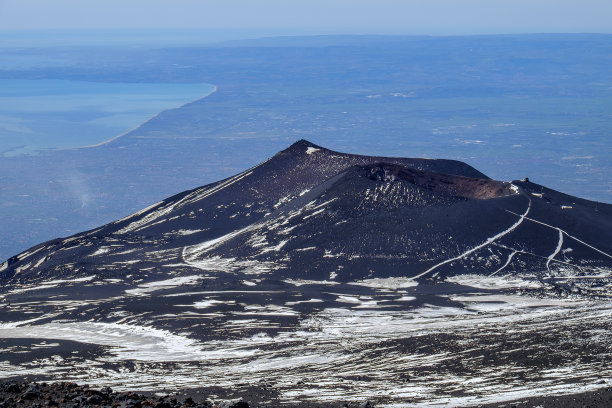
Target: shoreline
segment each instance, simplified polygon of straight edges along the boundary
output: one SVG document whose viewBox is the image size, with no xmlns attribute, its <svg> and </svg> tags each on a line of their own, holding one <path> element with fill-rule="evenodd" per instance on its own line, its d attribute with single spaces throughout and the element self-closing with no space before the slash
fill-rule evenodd
<svg viewBox="0 0 612 408">
<path fill-rule="evenodd" d="M 171 109 L 179 109 L 188 104 L 204 99 L 208 97 L 217 91 L 217 86 L 213 84 L 213 89 L 208 93 L 199 98 L 183 104 L 176 107 L 171 107 L 160 111 L 155 114 L 131 129 L 118 135 L 104 141 L 94 144 L 83 146 L 69 148 L 57 149 L 55 150 L 78 150 L 83 149 L 94 148 L 102 146 L 110 143 L 138 129 L 143 125 L 154 119 L 164 112 Z"/>
</svg>

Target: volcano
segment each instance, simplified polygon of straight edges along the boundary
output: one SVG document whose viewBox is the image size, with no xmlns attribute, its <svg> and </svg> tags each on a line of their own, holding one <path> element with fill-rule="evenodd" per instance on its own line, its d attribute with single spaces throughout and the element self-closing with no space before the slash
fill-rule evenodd
<svg viewBox="0 0 612 408">
<path fill-rule="evenodd" d="M 593 202 L 564 194 L 526 180 L 494 181 L 465 163 L 449 160 L 374 157 L 339 153 L 301 140 L 264 162 L 230 178 L 175 195 L 116 222 L 66 238 L 45 242 L 7 260 L 0 268 L 0 349 L 5 360 L 0 366 L 2 377 L 62 378 L 67 380 L 149 390 L 204 387 L 210 392 L 246 393 L 263 405 L 370 400 L 383 404 L 454 404 L 499 401 L 520 395 L 582 391 L 609 386 L 612 374 L 604 362 L 612 357 L 609 333 L 612 326 L 612 205 Z"/>
</svg>

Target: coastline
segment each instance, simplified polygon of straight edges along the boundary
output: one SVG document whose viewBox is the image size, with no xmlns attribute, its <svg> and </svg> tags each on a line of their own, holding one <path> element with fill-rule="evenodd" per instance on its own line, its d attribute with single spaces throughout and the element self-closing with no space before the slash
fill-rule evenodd
<svg viewBox="0 0 612 408">
<path fill-rule="evenodd" d="M 140 128 L 144 124 L 149 122 L 157 117 L 162 113 L 170 109 L 179 109 L 184 106 L 190 103 L 204 99 L 208 97 L 217 91 L 217 86 L 213 84 L 213 89 L 208 93 L 199 98 L 194 100 L 175 107 L 171 107 L 158 112 L 141 123 L 125 132 L 104 141 L 95 144 L 77 147 L 61 149 L 56 150 L 78 150 L 83 149 L 94 148 L 102 146 L 110 143 Z"/>
</svg>

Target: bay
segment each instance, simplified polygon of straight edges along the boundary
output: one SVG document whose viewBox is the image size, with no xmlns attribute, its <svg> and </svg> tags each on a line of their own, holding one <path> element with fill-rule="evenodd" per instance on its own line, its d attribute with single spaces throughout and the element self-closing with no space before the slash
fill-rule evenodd
<svg viewBox="0 0 612 408">
<path fill-rule="evenodd" d="M 0 79 L 0 155 L 9 156 L 32 154 L 45 149 L 61 149 L 83 147 L 102 143 L 137 127 L 161 111 L 179 107 L 209 94 L 215 90 L 214 85 L 203 83 L 184 84 L 166 83 L 109 83 L 51 79 L 30 80 L 18 79 Z"/>
</svg>

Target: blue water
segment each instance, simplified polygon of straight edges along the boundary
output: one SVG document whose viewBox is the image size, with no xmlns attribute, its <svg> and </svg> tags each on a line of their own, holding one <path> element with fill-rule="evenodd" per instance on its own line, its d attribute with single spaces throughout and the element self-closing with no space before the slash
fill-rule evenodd
<svg viewBox="0 0 612 408">
<path fill-rule="evenodd" d="M 213 90 L 215 86 L 208 84 L 125 83 L 103 83 L 63 80 L 24 80 L 0 79 L 0 155 L 9 156 L 32 154 L 44 149 L 73 148 L 97 144 L 133 129 L 156 114 L 166 109 L 175 108 L 203 97 Z"/>
</svg>

